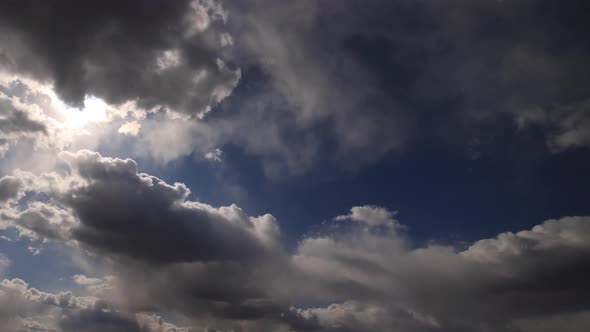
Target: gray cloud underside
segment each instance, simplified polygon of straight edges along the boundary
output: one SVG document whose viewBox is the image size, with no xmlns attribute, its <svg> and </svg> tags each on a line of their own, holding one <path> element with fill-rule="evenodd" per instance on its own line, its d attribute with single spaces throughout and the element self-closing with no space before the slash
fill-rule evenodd
<svg viewBox="0 0 590 332">
<path fill-rule="evenodd" d="M 69 103 L 80 103 L 86 94 L 93 94 L 115 104 L 134 99 L 143 107 L 161 106 L 192 114 L 202 114 L 232 92 L 242 74 L 227 63 L 233 62 L 247 70 L 258 68 L 263 74 L 262 82 L 248 82 L 227 106 L 231 109 L 208 116 L 204 122 L 169 123 L 143 138 L 140 150 L 153 149 L 157 158 L 166 161 L 194 152 L 196 145 L 203 154 L 228 143 L 240 145 L 249 153 L 264 157 L 267 174 L 275 176 L 286 169 L 297 174 L 309 170 L 321 160 L 331 160 L 341 168 L 352 169 L 371 163 L 417 139 L 433 139 L 439 142 L 461 145 L 465 142 L 483 140 L 481 129 L 505 116 L 522 126 L 538 125 L 546 135 L 547 144 L 552 151 L 588 146 L 589 58 L 590 48 L 584 35 L 586 1 L 572 1 L 566 5 L 545 1 L 456 1 L 443 3 L 428 1 L 377 1 L 361 6 L 351 1 L 303 1 L 288 3 L 258 0 L 248 7 L 240 2 L 190 1 L 126 2 L 122 4 L 108 1 L 85 8 L 74 1 L 51 1 L 37 7 L 34 1 L 8 2 L 0 7 L 1 51 L 0 62 L 5 69 L 53 83 L 59 95 Z M 166 139 L 168 150 L 157 143 L 172 135 L 179 139 Z M 160 120 L 145 125 L 158 128 Z"/>
<path fill-rule="evenodd" d="M 20 195 L 19 194 L 23 188 L 23 186 L 21 182 L 18 178 L 10 176 L 0 178 L 0 204 L 16 198 Z"/>
<path fill-rule="evenodd" d="M 575 331 L 588 316 L 590 292 L 587 282 L 590 271 L 584 262 L 590 257 L 590 219 L 586 217 L 568 217 L 547 221 L 528 231 L 501 234 L 494 238 L 477 241 L 464 250 L 446 245 L 415 246 L 391 211 L 375 206 L 355 206 L 349 214 L 334 218 L 335 231 L 327 229 L 323 234 L 305 237 L 290 255 L 282 246 L 277 221 L 271 216 L 249 217 L 236 206 L 215 208 L 189 199 L 189 190 L 182 184 L 171 185 L 152 176 L 138 172 L 136 163 L 129 159 L 106 158 L 88 151 L 60 155 L 68 164 L 68 171 L 38 176 L 21 172 L 20 178 L 27 192 L 42 193 L 50 200 L 43 202 L 31 202 L 19 212 L 15 206 L 3 208 L 3 216 L 15 216 L 7 221 L 25 236 L 68 244 L 102 258 L 115 274 L 105 291 L 98 295 L 112 312 L 120 312 L 112 320 L 98 319 L 106 313 L 80 312 L 71 316 L 61 327 L 76 326 L 77 319 L 96 317 L 98 321 L 127 323 L 130 313 L 168 311 L 178 312 L 193 322 L 194 326 L 249 331 L 272 331 L 291 329 L 299 331 L 381 331 L 394 328 L 407 331 L 531 331 L 544 322 L 564 322 L 564 330 Z M 325 307 L 308 306 L 311 303 L 333 303 Z"/>
<path fill-rule="evenodd" d="M 345 167 L 354 167 L 371 162 L 416 140 L 426 139 L 459 145 L 471 139 L 484 139 L 480 130 L 494 121 L 507 118 L 519 123 L 526 114 L 537 111 L 548 115 L 549 121 L 540 124 L 551 148 L 555 146 L 553 137 L 557 136 L 557 145 L 560 149 L 588 145 L 587 132 L 588 112 L 584 110 L 590 95 L 588 87 L 590 46 L 581 32 L 587 30 L 586 18 L 587 2 L 575 1 L 562 4 L 546 1 L 379 1 L 362 4 L 352 1 L 302 1 L 287 3 L 261 0 L 251 7 L 228 1 L 230 11 L 240 12 L 228 22 L 235 25 L 236 46 L 271 77 L 272 84 L 253 98 L 251 116 L 265 120 L 272 119 L 277 109 L 291 114 L 271 122 L 279 128 L 278 138 L 265 143 L 264 135 L 272 135 L 276 127 L 265 125 L 258 141 L 254 137 L 246 141 L 254 152 L 282 150 L 299 163 L 291 162 L 290 167 L 305 168 L 321 157 L 334 157 Z M 297 136 L 299 140 L 288 140 L 289 135 Z M 575 125 L 570 119 L 576 117 Z"/>
<path fill-rule="evenodd" d="M 116 104 L 135 99 L 144 107 L 165 106 L 178 111 L 194 114 L 203 112 L 229 94 L 241 76 L 238 70 L 230 69 L 220 60 L 224 33 L 222 29 L 226 14 L 219 4 L 213 1 L 183 1 L 152 1 L 148 3 L 141 1 L 102 1 L 82 6 L 78 1 L 47 1 L 40 5 L 36 1 L 6 2 L 0 6 L 0 44 L 0 68 L 21 74 L 30 75 L 41 81 L 53 83 L 58 94 L 67 102 L 76 105 L 81 105 L 86 95 L 94 95 Z"/>
<path fill-rule="evenodd" d="M 162 320 L 160 316 L 147 313 L 134 314 L 111 310 L 106 303 L 93 296 L 79 297 L 69 292 L 52 293 L 44 292 L 30 286 L 24 281 L 20 279 L 5 279 L 0 282 L 0 327 L 3 331 L 31 331 L 96 332 L 100 331 L 119 332 L 188 332 L 189 328 L 182 328 Z"/>
</svg>

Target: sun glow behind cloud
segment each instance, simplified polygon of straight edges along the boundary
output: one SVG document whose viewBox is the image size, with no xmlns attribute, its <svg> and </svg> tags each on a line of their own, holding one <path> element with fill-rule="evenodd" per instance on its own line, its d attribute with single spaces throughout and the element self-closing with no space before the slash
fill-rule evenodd
<svg viewBox="0 0 590 332">
<path fill-rule="evenodd" d="M 38 105 L 41 114 L 62 129 L 80 129 L 92 123 L 107 122 L 112 118 L 111 113 L 116 112 L 117 109 L 109 105 L 102 99 L 92 95 L 86 95 L 84 99 L 82 108 L 69 105 L 60 98 L 56 92 L 52 84 L 43 83 L 31 78 L 4 71 L 0 71 L 0 84 L 7 86 L 20 82 L 24 84 L 32 93 L 44 95 L 50 99 L 48 104 Z M 23 105 L 22 96 L 17 97 L 18 103 Z"/>
<path fill-rule="evenodd" d="M 86 96 L 84 100 L 84 104 L 83 108 L 77 108 L 69 106 L 61 100 L 54 94 L 52 98 L 59 111 L 63 114 L 63 121 L 62 123 L 65 128 L 76 129 L 82 128 L 92 123 L 103 122 L 109 121 L 108 120 L 107 112 L 109 107 L 102 99 L 92 96 Z"/>
</svg>

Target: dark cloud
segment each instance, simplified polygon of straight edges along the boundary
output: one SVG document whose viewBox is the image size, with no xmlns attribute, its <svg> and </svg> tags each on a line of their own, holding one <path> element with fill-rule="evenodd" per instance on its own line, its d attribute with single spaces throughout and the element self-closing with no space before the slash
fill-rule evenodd
<svg viewBox="0 0 590 332">
<path fill-rule="evenodd" d="M 74 154 L 64 153 L 64 158 L 69 161 L 75 173 L 83 178 L 87 183 L 58 194 L 58 199 L 77 216 L 81 223 L 72 230 L 73 237 L 82 243 L 111 254 L 127 256 L 155 263 L 167 263 L 219 260 L 246 260 L 266 255 L 274 250 L 278 240 L 278 225 L 272 216 L 267 215 L 256 218 L 248 217 L 241 209 L 234 205 L 217 209 L 207 205 L 186 200 L 190 192 L 184 184 L 178 183 L 170 185 L 155 177 L 137 172 L 137 165 L 133 160 L 102 158 L 99 154 L 85 151 Z"/>
<path fill-rule="evenodd" d="M 116 267 L 120 274 L 115 289 L 127 289 L 125 297 L 115 297 L 113 301 L 122 307 L 132 311 L 174 311 L 191 318 L 196 322 L 210 320 L 219 320 L 220 324 L 237 325 L 242 320 L 258 323 L 276 323 L 280 321 L 281 313 L 287 312 L 289 307 L 288 284 L 290 277 L 289 267 L 285 259 L 279 260 L 266 259 L 252 262 L 235 262 L 221 261 L 202 263 L 190 263 L 170 265 L 164 268 L 155 269 L 149 266 L 125 263 Z"/>
<path fill-rule="evenodd" d="M 305 237 L 290 255 L 285 254 L 274 219 L 269 216 L 249 218 L 236 206 L 217 208 L 187 200 L 188 189 L 182 184 L 169 185 L 147 174 L 138 173 L 135 161 L 102 157 L 96 153 L 82 151 L 75 154 L 61 154 L 71 167 L 66 177 L 45 175 L 27 182 L 31 190 L 47 194 L 53 203 L 70 210 L 80 223 L 39 222 L 15 223 L 44 238 L 68 242 L 68 237 L 50 236 L 41 225 L 49 224 L 70 231 L 77 243 L 94 255 L 105 258 L 105 262 L 116 275 L 105 279 L 92 278 L 92 283 L 101 287 L 88 287 L 115 311 L 79 311 L 81 300 L 64 293 L 56 297 L 33 291 L 27 296 L 73 310 L 64 326 L 76 326 L 76 322 L 98 317 L 101 322 L 135 328 L 137 323 L 128 313 L 153 312 L 176 312 L 192 320 L 196 326 L 247 331 L 273 331 L 290 328 L 295 331 L 381 331 L 393 328 L 409 331 L 483 331 L 530 332 L 542 322 L 561 322 L 572 331 L 578 331 L 590 308 L 590 289 L 587 284 L 590 272 L 585 263 L 590 255 L 590 220 L 586 217 L 568 217 L 547 221 L 527 231 L 503 233 L 494 238 L 477 241 L 465 249 L 455 246 L 432 243 L 416 246 L 394 218 L 395 212 L 376 206 L 357 206 L 347 215 L 338 216 L 325 231 Z M 330 303 L 326 307 L 306 306 L 297 309 L 296 303 Z M 168 227 L 183 229 L 184 235 L 169 231 Z M 22 281 L 17 288 L 27 290 Z M 28 208 L 40 210 L 40 205 Z"/>
<path fill-rule="evenodd" d="M 590 48 L 581 31 L 586 31 L 585 2 L 577 1 L 560 4 L 542 0 L 511 1 L 454 1 L 442 3 L 430 1 L 373 1 L 362 6 L 353 1 L 302 1 L 291 3 L 259 0 L 248 6 L 238 1 L 201 1 L 99 2 L 84 6 L 72 1 L 52 1 L 39 5 L 33 1 L 7 2 L 0 9 L 0 19 L 3 68 L 21 75 L 33 75 L 37 80 L 53 82 L 58 94 L 68 102 L 80 104 L 89 93 L 114 103 L 135 99 L 143 108 L 159 105 L 194 114 L 206 111 L 232 92 L 241 75 L 230 62 L 244 68 L 245 80 L 215 115 L 210 114 L 201 121 L 184 122 L 153 117 L 143 121 L 137 151 L 154 150 L 155 159 L 166 161 L 198 151 L 202 155 L 228 144 L 237 144 L 253 155 L 264 156 L 266 174 L 278 178 L 285 169 L 300 174 L 327 160 L 343 169 L 355 169 L 416 143 L 454 144 L 463 149 L 473 149 L 473 142 L 482 142 L 477 148 L 485 149 L 487 137 L 482 129 L 508 119 L 514 132 L 528 126 L 540 127 L 552 152 L 588 145 L 587 129 L 590 69 L 586 61 Z"/>
<path fill-rule="evenodd" d="M 118 292 L 109 295 L 111 302 L 132 311 L 158 310 L 179 312 L 191 317 L 218 317 L 234 320 L 278 320 L 280 313 L 288 310 L 287 292 L 281 290 L 280 284 L 289 276 L 289 266 L 280 238 L 278 223 L 270 214 L 251 218 L 235 205 L 217 208 L 187 199 L 191 191 L 179 182 L 171 185 L 155 177 L 137 171 L 137 164 L 131 159 L 105 158 L 94 152 L 82 151 L 76 153 L 62 153 L 62 158 L 70 165 L 67 174 L 48 174 L 38 177 L 22 172 L 21 177 L 29 177 L 27 190 L 48 197 L 50 203 L 30 202 L 24 212 L 2 211 L 1 216 L 19 230 L 22 236 L 75 244 L 109 262 L 117 272 L 116 289 L 127 289 L 123 296 Z"/>
<path fill-rule="evenodd" d="M 273 82 L 251 92 L 254 106 L 239 109 L 272 124 L 264 126 L 242 143 L 259 155 L 268 151 L 300 162 L 286 164 L 297 169 L 305 168 L 323 158 L 336 159 L 345 167 L 354 167 L 372 162 L 412 142 L 423 141 L 461 145 L 472 139 L 480 138 L 482 126 L 507 118 L 516 123 L 527 112 L 557 113 L 556 108 L 579 108 L 589 99 L 590 46 L 582 32 L 589 29 L 584 14 L 589 7 L 586 1 L 573 1 L 566 4 L 537 0 L 517 1 L 373 1 L 361 4 L 354 1 L 303 1 L 288 4 L 262 0 L 249 7 L 229 0 L 227 7 L 240 14 L 228 21 L 234 25 L 236 45 L 245 55 L 242 62 L 257 65 Z M 583 133 L 585 125 L 573 125 L 564 119 L 555 126 L 549 125 L 544 131 L 548 137 L 559 136 L 560 147 L 587 146 L 587 138 Z M 576 119 L 588 119 L 587 112 L 576 112 Z M 273 119 L 278 108 L 283 113 L 278 121 Z M 288 139 L 290 133 L 299 139 Z M 249 103 L 240 97 L 240 104 Z M 306 141 L 304 150 L 299 144 Z M 282 98 L 286 103 L 276 103 Z"/>
<path fill-rule="evenodd" d="M 0 85 L 0 153 L 22 137 L 45 141 L 53 161 L 46 173 L 15 172 L 0 179 L 0 229 L 11 228 L 24 240 L 64 248 L 84 270 L 73 276 L 77 291 L 44 292 L 19 279 L 0 280 L 0 330 L 171 332 L 184 329 L 163 321 L 159 314 L 172 313 L 198 331 L 330 331 L 481 332 L 584 331 L 590 312 L 590 217 L 565 217 L 545 221 L 530 230 L 504 233 L 466 245 L 413 241 L 393 211 L 374 205 L 357 206 L 328 222 L 317 232 L 305 236 L 288 251 L 276 219 L 270 214 L 252 217 L 236 205 L 217 207 L 195 200 L 185 183 L 171 183 L 139 171 L 135 160 L 105 157 L 93 151 L 63 152 L 83 144 L 101 146 L 98 142 L 80 142 L 75 130 L 53 133 L 67 124 L 46 82 L 70 105 L 80 105 L 90 94 L 116 104 L 132 100 L 136 106 L 109 111 L 108 124 L 83 127 L 89 141 L 111 136 L 124 123 L 133 123 L 135 131 L 119 141 L 166 161 L 197 151 L 219 161 L 224 144 L 237 144 L 248 152 L 266 157 L 266 174 L 279 176 L 283 167 L 295 172 L 305 172 L 319 161 L 330 160 L 353 170 L 421 139 L 456 144 L 478 135 L 480 127 L 506 117 L 516 130 L 534 126 L 540 128 L 551 151 L 590 145 L 588 109 L 590 74 L 585 1 L 573 1 L 566 4 L 542 0 L 504 1 L 448 1 L 404 0 L 363 3 L 350 1 L 238 2 L 221 3 L 212 0 L 97 2 L 24 0 L 0 3 L 0 69 L 26 78 Z M 249 75 L 218 111 L 186 121 L 166 108 L 200 116 L 231 93 L 241 78 L 239 66 Z M 40 154 L 33 143 L 23 154 L 36 164 Z M 0 274 L 8 268 L 8 260 L 0 254 Z"/>
<path fill-rule="evenodd" d="M 6 69 L 21 74 L 27 74 L 43 81 L 52 82 L 59 95 L 68 103 L 80 105 L 87 94 L 98 96 L 112 103 L 119 103 L 129 100 L 137 100 L 142 105 L 148 107 L 160 105 L 191 113 L 203 112 L 229 94 L 240 77 L 239 70 L 230 69 L 220 58 L 225 34 L 220 28 L 227 15 L 221 6 L 215 1 L 184 1 L 130 1 L 123 3 L 115 1 L 101 1 L 83 5 L 76 1 L 50 1 L 40 4 L 35 1 L 5 2 L 0 7 L 0 28 L 2 35 L 0 52 L 2 61 L 0 65 Z"/>
<path fill-rule="evenodd" d="M 125 332 L 148 332 L 145 330 L 141 329 L 135 317 L 125 314 L 101 310 L 83 309 L 84 310 L 67 311 L 61 319 L 60 318 L 59 327 L 65 332 L 83 332 L 97 332 L 102 331 Z"/>
<path fill-rule="evenodd" d="M 24 186 L 21 180 L 15 177 L 11 176 L 7 176 L 0 178 L 0 203 L 4 203 L 12 199 L 18 198 L 19 194 L 24 190 Z"/>
</svg>

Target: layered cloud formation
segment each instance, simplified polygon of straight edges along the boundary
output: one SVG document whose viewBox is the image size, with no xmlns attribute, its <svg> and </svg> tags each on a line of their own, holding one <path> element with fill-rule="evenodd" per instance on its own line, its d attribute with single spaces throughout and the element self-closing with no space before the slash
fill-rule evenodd
<svg viewBox="0 0 590 332">
<path fill-rule="evenodd" d="M 202 156 L 228 144 L 236 144 L 250 154 L 262 157 L 269 176 L 305 173 L 323 161 L 347 170 L 358 169 L 415 143 L 424 141 L 455 145 L 479 155 L 489 140 L 488 126 L 506 120 L 516 128 L 540 130 L 548 147 L 555 152 L 588 145 L 588 46 L 579 33 L 585 30 L 584 3 L 580 0 L 565 6 L 534 0 L 514 4 L 501 1 L 461 1 L 439 4 L 428 1 L 378 1 L 362 6 L 346 0 L 338 3 L 308 1 L 292 4 L 258 0 L 248 6 L 239 2 L 194 1 L 144 3 L 134 1 L 97 3 L 84 9 L 76 2 L 52 1 L 40 6 L 33 1 L 2 4 L 0 27 L 3 31 L 0 66 L 7 72 L 51 85 L 57 97 L 68 105 L 82 107 L 89 95 L 116 106 L 131 102 L 136 106 L 127 121 L 119 124 L 120 133 L 139 137 L 140 143 L 135 149 L 164 163 L 196 152 Z M 15 130 L 42 131 L 42 123 L 10 110 L 0 124 L 3 136 Z M 245 74 L 252 83 L 237 86 Z"/>
<path fill-rule="evenodd" d="M 68 314 L 52 315 L 59 320 L 47 322 L 66 330 L 93 330 L 93 320 L 103 329 L 128 331 L 141 323 L 137 317 L 172 311 L 180 313 L 197 324 L 245 330 L 380 331 L 394 328 L 409 331 L 531 331 L 545 320 L 560 319 L 580 325 L 586 318 L 589 270 L 584 263 L 590 256 L 590 219 L 586 217 L 565 217 L 558 220 L 548 220 L 528 231 L 499 234 L 496 238 L 479 240 L 464 248 L 433 243 L 424 245 L 414 244 L 390 210 L 375 206 L 357 206 L 347 215 L 337 216 L 323 232 L 303 238 L 291 254 L 283 244 L 277 220 L 269 214 L 251 218 L 235 205 L 217 208 L 190 199 L 190 190 L 181 183 L 169 184 L 148 174 L 138 173 L 134 160 L 102 157 L 96 152 L 61 153 L 65 168 L 55 172 L 36 175 L 23 172 L 0 180 L 17 188 L 9 197 L 44 197 L 38 200 L 21 198 L 20 204 L 10 204 L 1 210 L 5 227 L 17 230 L 20 237 L 29 237 L 32 241 L 57 243 L 98 259 L 100 268 L 92 268 L 87 272 L 111 271 L 105 279 L 76 275 L 73 280 L 88 289 L 93 305 L 65 293 L 53 295 L 28 288 L 22 280 L 5 280 L 3 297 L 23 299 L 23 310 L 4 313 L 13 322 L 31 322 L 44 311 L 67 310 Z M 310 303 L 328 303 L 321 308 Z"/>
</svg>

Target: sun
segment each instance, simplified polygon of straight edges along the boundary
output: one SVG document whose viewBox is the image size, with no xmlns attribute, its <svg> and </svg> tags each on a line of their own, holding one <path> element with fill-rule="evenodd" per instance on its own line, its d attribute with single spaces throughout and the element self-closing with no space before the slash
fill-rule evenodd
<svg viewBox="0 0 590 332">
<path fill-rule="evenodd" d="M 75 129 L 82 128 L 92 123 L 104 122 L 107 121 L 107 112 L 109 107 L 105 101 L 99 98 L 89 95 L 84 98 L 83 107 L 79 108 L 69 106 L 56 96 L 54 100 L 60 113 L 63 126 L 68 128 Z"/>
</svg>

